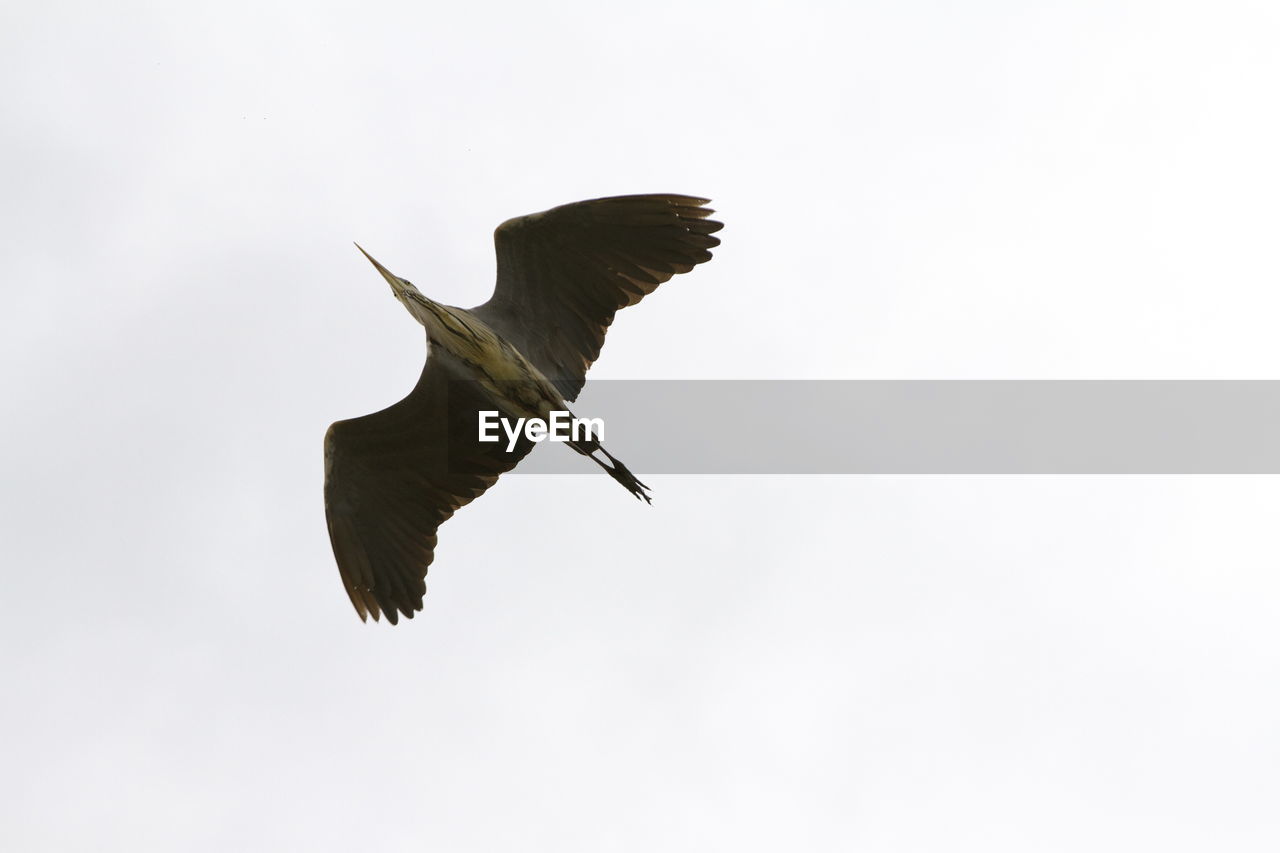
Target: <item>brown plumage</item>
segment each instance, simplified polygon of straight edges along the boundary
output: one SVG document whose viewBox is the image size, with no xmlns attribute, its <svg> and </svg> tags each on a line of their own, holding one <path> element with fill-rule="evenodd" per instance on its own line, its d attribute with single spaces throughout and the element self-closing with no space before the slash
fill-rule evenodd
<svg viewBox="0 0 1280 853">
<path fill-rule="evenodd" d="M 370 258 L 405 306 L 426 327 L 430 350 L 421 377 L 407 397 L 381 412 L 332 424 L 325 438 L 325 504 L 331 542 L 346 590 L 360 617 L 385 615 L 392 624 L 421 610 L 427 570 L 433 559 L 439 524 L 481 494 L 533 448 L 524 438 L 508 453 L 505 442 L 483 443 L 477 439 L 477 411 L 495 408 L 512 413 L 536 398 L 543 410 L 561 408 L 578 396 L 617 310 L 639 301 L 663 282 L 710 259 L 721 223 L 709 219 L 705 199 L 679 195 L 641 195 L 606 198 L 570 204 L 504 222 L 494 233 L 499 272 L 493 298 L 470 311 L 434 303 Z M 645 486 L 595 441 L 571 447 L 592 459 L 637 496 L 648 499 Z M 498 388 L 519 386 L 519 394 L 495 391 L 494 376 L 519 378 Z"/>
</svg>

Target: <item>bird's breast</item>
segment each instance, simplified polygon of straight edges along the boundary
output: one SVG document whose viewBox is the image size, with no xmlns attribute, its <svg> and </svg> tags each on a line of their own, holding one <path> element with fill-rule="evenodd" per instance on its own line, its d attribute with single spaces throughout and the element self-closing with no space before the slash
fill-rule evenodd
<svg viewBox="0 0 1280 853">
<path fill-rule="evenodd" d="M 534 365 L 513 345 L 478 318 L 463 309 L 446 308 L 442 322 L 427 325 L 428 335 L 434 347 L 444 351 L 462 378 L 476 381 L 485 393 L 501 407 L 520 417 L 545 417 L 554 409 L 563 408 L 562 396 Z"/>
</svg>

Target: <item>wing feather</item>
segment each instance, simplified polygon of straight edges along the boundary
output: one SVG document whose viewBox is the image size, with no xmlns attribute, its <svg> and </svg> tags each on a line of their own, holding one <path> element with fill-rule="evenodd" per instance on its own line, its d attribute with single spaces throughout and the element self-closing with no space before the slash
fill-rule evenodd
<svg viewBox="0 0 1280 853">
<path fill-rule="evenodd" d="M 710 250 L 721 242 L 713 235 L 723 224 L 707 218 L 712 212 L 703 198 L 672 194 L 609 197 L 574 203 L 503 222 L 494 233 L 499 273 L 491 300 L 470 310 L 512 343 L 557 386 L 569 401 L 577 398 L 590 365 L 597 359 L 616 310 L 633 305 L 675 275 L 687 272 L 712 258 Z"/>
<path fill-rule="evenodd" d="M 451 380 L 436 359 L 428 358 L 418 384 L 404 400 L 377 413 L 332 424 L 326 436 L 325 508 L 332 547 L 347 594 L 361 618 L 386 616 L 392 624 L 421 610 L 426 589 L 425 576 L 434 556 L 439 525 L 481 494 L 528 453 L 533 444 L 523 440 L 509 453 L 503 443 L 479 443 L 476 433 L 476 412 L 491 406 L 472 383 Z"/>
</svg>

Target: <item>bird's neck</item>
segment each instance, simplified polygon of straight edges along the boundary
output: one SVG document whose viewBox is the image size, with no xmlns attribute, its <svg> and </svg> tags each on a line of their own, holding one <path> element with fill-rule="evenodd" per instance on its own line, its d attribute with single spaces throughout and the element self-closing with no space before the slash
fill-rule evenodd
<svg viewBox="0 0 1280 853">
<path fill-rule="evenodd" d="M 440 338 L 448 327 L 448 307 L 436 302 L 415 289 L 407 289 L 396 294 L 398 298 L 411 315 L 426 328 L 428 335 L 435 339 Z"/>
<path fill-rule="evenodd" d="M 482 343 L 491 343 L 495 335 L 485 326 L 466 312 L 437 302 L 412 289 L 398 295 L 405 307 L 425 328 L 430 340 L 448 351 L 461 354 Z"/>
</svg>

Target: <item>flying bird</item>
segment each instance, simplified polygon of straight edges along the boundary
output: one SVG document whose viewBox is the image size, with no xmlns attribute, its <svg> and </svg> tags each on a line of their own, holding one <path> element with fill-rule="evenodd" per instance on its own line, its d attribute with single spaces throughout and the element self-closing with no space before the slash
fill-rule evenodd
<svg viewBox="0 0 1280 853">
<path fill-rule="evenodd" d="M 479 413 L 492 410 L 513 418 L 546 418 L 577 398 L 617 310 L 635 304 L 662 283 L 711 259 L 722 223 L 709 219 L 708 199 L 670 194 L 610 197 L 573 203 L 506 221 L 496 229 L 497 281 L 492 297 L 483 304 L 467 310 L 435 302 L 358 247 L 389 284 L 394 295 L 426 330 L 428 356 L 417 384 L 403 400 L 376 413 L 331 424 L 324 441 L 326 519 L 333 550 L 347 594 L 362 620 L 384 616 L 393 624 L 421 609 L 440 525 L 496 482 L 532 449 L 532 441 L 522 435 L 512 443 L 479 441 Z M 639 499 L 649 500 L 648 488 L 590 434 L 577 436 L 568 446 L 595 462 Z"/>
</svg>

